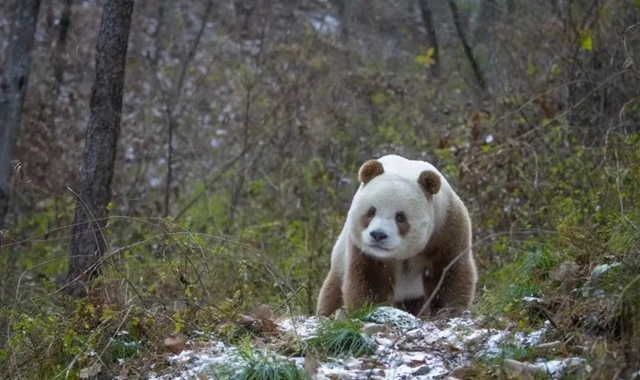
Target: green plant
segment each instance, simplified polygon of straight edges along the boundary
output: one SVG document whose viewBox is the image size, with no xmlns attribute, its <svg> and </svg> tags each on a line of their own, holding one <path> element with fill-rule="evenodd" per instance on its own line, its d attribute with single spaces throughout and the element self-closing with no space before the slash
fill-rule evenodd
<svg viewBox="0 0 640 380">
<path fill-rule="evenodd" d="M 275 355 L 275 354 L 254 349 L 249 339 L 245 339 L 238 349 L 239 360 L 232 363 L 228 363 L 211 368 L 207 371 L 216 379 L 243 380 L 303 380 L 307 379 L 307 375 L 294 364 L 281 357 Z"/>
<path fill-rule="evenodd" d="M 359 356 L 371 354 L 375 352 L 375 345 L 371 338 L 364 333 L 362 329 L 362 322 L 356 319 L 340 319 L 336 320 L 327 320 L 322 322 L 317 331 L 315 336 L 306 341 L 311 348 L 324 355 L 336 356 L 340 357 L 345 356 Z"/>
</svg>

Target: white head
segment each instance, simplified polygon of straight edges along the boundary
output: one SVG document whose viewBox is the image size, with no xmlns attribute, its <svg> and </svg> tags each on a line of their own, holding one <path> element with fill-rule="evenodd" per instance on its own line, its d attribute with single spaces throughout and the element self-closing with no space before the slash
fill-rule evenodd
<svg viewBox="0 0 640 380">
<path fill-rule="evenodd" d="M 377 160 L 370 160 L 363 164 L 359 173 L 361 186 L 354 198 L 350 212 L 352 220 L 350 234 L 354 243 L 365 253 L 383 259 L 407 259 L 416 255 L 425 248 L 434 229 L 436 215 L 433 205 L 433 198 L 440 190 L 441 183 L 439 174 L 432 170 L 423 170 L 416 179 L 390 172 L 386 173 L 381 162 Z"/>
</svg>

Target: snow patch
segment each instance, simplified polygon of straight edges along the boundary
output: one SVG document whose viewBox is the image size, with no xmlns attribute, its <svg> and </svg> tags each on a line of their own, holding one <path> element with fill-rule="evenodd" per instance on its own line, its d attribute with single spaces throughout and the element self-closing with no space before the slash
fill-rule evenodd
<svg viewBox="0 0 640 380">
<path fill-rule="evenodd" d="M 410 379 L 426 380 L 443 378 L 455 369 L 470 364 L 473 358 L 489 358 L 501 355 L 505 344 L 520 346 L 530 346 L 539 344 L 548 328 L 548 323 L 539 330 L 526 333 L 484 327 L 483 319 L 472 319 L 469 313 L 446 320 L 423 321 L 408 313 L 391 307 L 379 307 L 365 319 L 368 326 L 374 323 L 388 327 L 371 330 L 370 336 L 376 346 L 375 354 L 365 357 L 328 358 L 318 363 L 315 379 Z M 197 350 L 185 351 L 178 355 L 169 356 L 166 361 L 177 370 L 160 377 L 153 375 L 148 379 L 163 380 L 179 380 L 207 375 L 215 366 L 237 362 L 242 363 L 236 349 L 219 342 L 212 342 Z M 281 334 L 296 334 L 302 341 L 314 337 L 324 318 L 299 316 L 275 321 Z M 540 360 L 532 364 L 549 374 L 552 379 L 558 379 L 566 372 L 586 364 L 580 357 L 547 361 Z M 305 362 L 304 357 L 287 358 L 302 370 Z"/>
<path fill-rule="evenodd" d="M 409 329 L 417 327 L 420 323 L 420 320 L 411 314 L 396 308 L 383 306 L 378 308 L 371 314 L 367 318 L 369 321 L 380 324 L 389 323 L 403 329 Z"/>
</svg>

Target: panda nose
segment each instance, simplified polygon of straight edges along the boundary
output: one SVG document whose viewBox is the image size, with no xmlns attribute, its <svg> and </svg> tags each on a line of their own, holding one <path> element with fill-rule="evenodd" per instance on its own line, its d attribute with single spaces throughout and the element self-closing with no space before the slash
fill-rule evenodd
<svg viewBox="0 0 640 380">
<path fill-rule="evenodd" d="M 377 242 L 383 241 L 384 240 L 388 238 L 388 236 L 385 232 L 381 231 L 371 231 L 370 234 L 373 239 Z"/>
</svg>

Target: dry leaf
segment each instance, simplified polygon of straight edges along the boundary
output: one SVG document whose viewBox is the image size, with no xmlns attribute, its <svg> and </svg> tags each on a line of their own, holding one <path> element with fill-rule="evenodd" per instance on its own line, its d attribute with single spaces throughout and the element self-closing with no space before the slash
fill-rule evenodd
<svg viewBox="0 0 640 380">
<path fill-rule="evenodd" d="M 277 324 L 272 319 L 274 314 L 268 306 L 263 304 L 256 308 L 251 314 L 242 316 L 240 320 L 240 324 L 249 330 L 259 334 L 271 334 L 277 332 Z"/>
<path fill-rule="evenodd" d="M 91 366 L 86 368 L 81 369 L 79 376 L 80 379 L 88 379 L 97 375 L 101 370 L 101 365 L 98 363 L 96 363 Z"/>
<path fill-rule="evenodd" d="M 164 340 L 164 345 L 168 350 L 174 354 L 178 355 L 179 354 L 186 349 L 186 345 L 187 339 L 182 335 L 174 337 L 169 337 Z"/>
<path fill-rule="evenodd" d="M 118 376 L 116 376 L 115 380 L 125 380 L 128 378 L 129 372 L 129 365 L 127 364 L 126 363 L 120 371 Z"/>
<path fill-rule="evenodd" d="M 347 314 L 345 308 L 341 307 L 334 313 L 335 317 L 334 319 L 337 320 L 342 320 L 347 319 Z"/>
<path fill-rule="evenodd" d="M 309 353 L 305 356 L 304 365 L 304 370 L 308 377 L 311 379 L 315 378 L 316 373 L 319 366 L 319 363 L 317 359 L 313 354 Z"/>
</svg>

